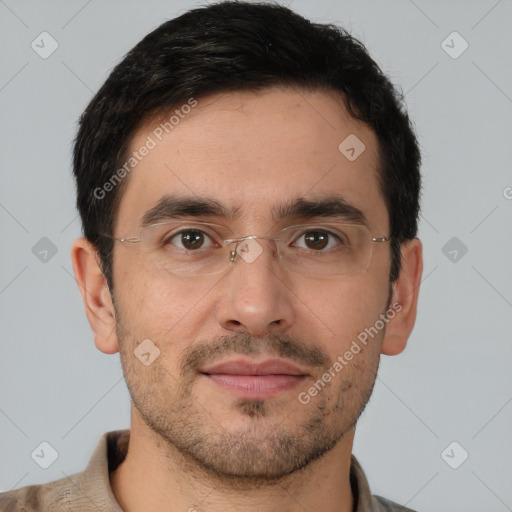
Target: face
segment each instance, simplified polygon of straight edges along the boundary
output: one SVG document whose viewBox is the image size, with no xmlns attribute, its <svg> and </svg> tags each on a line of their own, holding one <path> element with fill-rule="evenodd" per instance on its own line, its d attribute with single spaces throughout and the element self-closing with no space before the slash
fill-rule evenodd
<svg viewBox="0 0 512 512">
<path fill-rule="evenodd" d="M 261 239 L 262 252 L 252 262 L 239 258 L 222 272 L 211 276 L 178 276 L 159 267 L 135 244 L 115 243 L 113 269 L 118 343 L 126 381 L 138 416 L 163 447 L 178 451 L 208 471 L 242 479 L 276 480 L 295 471 L 329 452 L 345 436 L 349 436 L 371 393 L 376 376 L 385 328 L 379 330 L 348 359 L 344 355 L 387 310 L 389 295 L 390 244 L 373 243 L 373 255 L 366 272 L 334 277 L 313 277 L 288 271 L 277 258 L 273 242 Z M 271 216 L 276 207 L 301 199 L 319 202 L 335 194 L 362 212 L 373 236 L 389 235 L 388 214 L 377 181 L 378 154 L 376 137 L 369 128 L 349 116 L 338 97 L 326 92 L 299 92 L 278 88 L 264 93 L 230 93 L 203 98 L 161 141 L 154 135 L 160 121 L 153 120 L 140 129 L 131 142 L 131 152 L 143 147 L 150 136 L 156 144 L 131 172 L 117 213 L 114 237 L 138 237 L 142 216 L 167 195 L 213 200 L 239 213 L 232 219 L 219 215 L 186 215 L 181 219 L 189 223 L 208 222 L 228 226 L 235 237 L 275 234 L 284 227 L 302 223 L 340 221 L 337 217 L 293 216 L 277 220 Z M 365 149 L 355 160 L 347 158 L 338 147 L 351 133 L 364 143 Z M 143 364 L 133 353 L 141 345 L 148 361 L 159 355 L 149 364 Z M 273 375 L 255 377 L 256 367 Z M 212 368 L 228 361 L 227 367 Z"/>
</svg>

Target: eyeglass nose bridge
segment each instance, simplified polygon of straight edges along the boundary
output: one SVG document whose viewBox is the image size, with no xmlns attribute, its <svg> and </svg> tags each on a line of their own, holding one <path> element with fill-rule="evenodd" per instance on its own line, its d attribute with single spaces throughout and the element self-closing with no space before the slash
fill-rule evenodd
<svg viewBox="0 0 512 512">
<path fill-rule="evenodd" d="M 277 242 L 281 239 L 270 237 L 261 236 L 255 235 L 250 235 L 243 237 L 239 238 L 235 238 L 223 240 L 223 243 L 236 243 L 234 250 L 231 250 L 229 254 L 229 262 L 232 263 L 235 261 L 237 254 L 238 247 L 241 242 L 251 239 L 257 239 L 272 240 L 276 242 L 276 248 L 279 253 L 279 248 Z"/>
</svg>

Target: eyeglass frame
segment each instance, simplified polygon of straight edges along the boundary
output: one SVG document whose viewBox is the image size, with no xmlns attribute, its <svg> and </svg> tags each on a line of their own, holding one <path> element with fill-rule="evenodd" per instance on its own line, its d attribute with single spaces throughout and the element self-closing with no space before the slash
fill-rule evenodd
<svg viewBox="0 0 512 512">
<path fill-rule="evenodd" d="M 375 237 L 368 227 L 363 224 L 354 224 L 339 222 L 325 222 L 323 223 L 306 223 L 287 226 L 278 231 L 280 232 L 290 229 L 304 227 L 320 227 L 324 225 L 329 225 L 350 226 L 365 229 L 371 237 L 370 243 L 384 243 L 392 241 L 392 237 Z M 239 244 L 245 240 L 254 239 L 260 239 L 271 240 L 278 242 L 283 240 L 279 238 L 256 235 L 249 235 L 247 236 L 220 240 L 220 244 L 236 243 L 235 249 L 229 252 L 229 264 L 235 261 Z M 104 233 L 100 233 L 103 236 L 119 242 L 132 244 L 141 242 L 141 237 L 124 237 L 120 238 Z M 155 226 L 178 223 L 182 221 L 179 219 L 174 219 L 156 223 L 141 227 L 140 232 L 144 230 Z M 189 223 L 195 224 L 218 227 L 232 231 L 229 227 L 213 223 L 193 220 Z M 279 248 L 277 242 L 276 247 L 279 254 Z M 371 262 L 372 252 L 368 264 Z M 338 274 L 341 275 L 352 275 L 350 274 Z M 222 244 L 221 247 L 227 247 Z M 367 267 L 366 269 L 360 272 L 366 271 Z M 226 269 L 230 267 L 228 265 Z"/>
</svg>

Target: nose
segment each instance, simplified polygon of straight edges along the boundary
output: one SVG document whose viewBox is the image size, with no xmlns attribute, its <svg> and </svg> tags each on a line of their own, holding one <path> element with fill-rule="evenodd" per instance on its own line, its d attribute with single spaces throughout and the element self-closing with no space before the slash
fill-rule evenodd
<svg viewBox="0 0 512 512">
<path fill-rule="evenodd" d="M 273 240 L 250 239 L 244 241 L 238 246 L 235 261 L 224 281 L 225 292 L 222 298 L 217 312 L 218 322 L 224 329 L 232 331 L 245 331 L 255 336 L 260 336 L 274 332 L 281 332 L 289 328 L 293 324 L 295 312 L 293 301 L 293 294 L 277 259 L 276 248 Z"/>
</svg>

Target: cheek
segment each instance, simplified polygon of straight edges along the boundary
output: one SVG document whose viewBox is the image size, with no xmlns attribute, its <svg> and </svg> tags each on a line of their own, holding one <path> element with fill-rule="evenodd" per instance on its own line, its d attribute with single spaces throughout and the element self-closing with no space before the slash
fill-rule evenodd
<svg viewBox="0 0 512 512">
<path fill-rule="evenodd" d="M 353 340 L 364 339 L 364 333 L 373 327 L 385 310 L 388 293 L 387 287 L 381 283 L 377 283 L 374 277 L 369 274 L 346 277 L 339 281 L 338 287 L 331 281 L 317 281 L 309 287 L 303 287 L 297 291 L 298 300 L 308 307 L 303 311 L 307 314 L 309 326 L 304 326 L 310 333 L 329 353 L 333 359 L 347 351 Z M 373 337 L 368 336 L 368 340 L 376 340 L 381 338 L 372 331 Z M 305 321 L 299 320 L 300 325 Z"/>
<path fill-rule="evenodd" d="M 209 300 L 204 291 L 210 288 L 195 286 L 194 280 L 168 279 L 144 276 L 139 271 L 139 276 L 135 278 L 135 273 L 130 273 L 130 280 L 126 279 L 117 287 L 116 298 L 120 317 L 125 333 L 125 344 L 133 345 L 132 351 L 143 339 L 149 339 L 158 346 L 165 359 L 174 361 L 190 342 L 197 339 L 199 330 L 206 324 L 212 308 L 208 309 Z"/>
<path fill-rule="evenodd" d="M 191 309 L 195 295 L 192 288 L 185 283 L 154 272 L 149 271 L 143 267 L 143 262 L 134 257 L 120 262 L 115 272 L 115 290 L 116 300 L 123 315 L 124 320 L 133 326 L 158 326 L 163 324 L 167 325 L 173 321 L 177 321 Z"/>
</svg>

